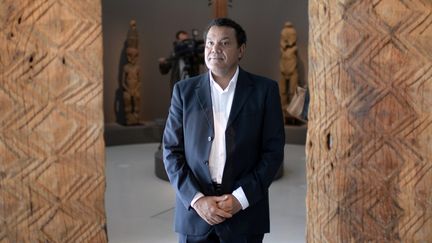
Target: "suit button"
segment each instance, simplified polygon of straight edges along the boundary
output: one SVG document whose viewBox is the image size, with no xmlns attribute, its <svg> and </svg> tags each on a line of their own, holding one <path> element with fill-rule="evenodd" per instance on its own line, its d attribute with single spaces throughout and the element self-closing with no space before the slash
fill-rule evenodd
<svg viewBox="0 0 432 243">
<path fill-rule="evenodd" d="M 204 161 L 204 164 L 207 165 L 210 163 L 208 161 Z"/>
<path fill-rule="evenodd" d="M 213 139 L 213 137 L 209 136 L 208 139 L 208 140 L 210 143 Z"/>
</svg>

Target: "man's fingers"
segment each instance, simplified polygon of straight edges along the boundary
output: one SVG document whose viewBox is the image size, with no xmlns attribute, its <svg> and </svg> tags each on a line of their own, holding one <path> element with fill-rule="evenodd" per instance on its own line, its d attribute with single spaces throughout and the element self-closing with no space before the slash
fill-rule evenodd
<svg viewBox="0 0 432 243">
<path fill-rule="evenodd" d="M 202 218 L 208 223 L 212 225 L 218 224 L 222 222 L 227 218 L 231 218 L 232 214 L 229 213 L 218 207 L 217 203 L 218 201 L 216 200 L 222 200 L 226 197 L 222 196 L 220 197 L 204 197 L 197 200 L 193 206 L 194 208 L 200 216 Z"/>
<path fill-rule="evenodd" d="M 225 218 L 231 218 L 232 216 L 233 215 L 220 208 L 216 205 L 215 206 L 210 208 L 210 211 L 211 215 L 217 216 Z"/>
<path fill-rule="evenodd" d="M 239 201 L 233 196 L 231 195 L 227 195 L 227 199 L 226 200 L 217 202 L 217 205 L 218 207 L 226 212 L 230 213 L 232 215 L 236 214 L 237 212 L 241 210 L 241 205 Z"/>
<path fill-rule="evenodd" d="M 219 202 L 224 201 L 228 199 L 228 195 L 223 195 L 221 196 L 216 196 L 213 198 L 217 201 L 215 202 Z"/>
<path fill-rule="evenodd" d="M 221 217 L 215 216 L 211 218 L 209 219 L 211 220 L 209 220 L 212 225 L 218 224 L 223 222 L 223 221 L 226 219 Z"/>
<path fill-rule="evenodd" d="M 218 208 L 214 213 L 219 216 L 225 218 L 231 218 L 232 216 L 233 215 L 229 213 L 222 209 L 220 209 Z"/>
<path fill-rule="evenodd" d="M 229 195 L 225 194 L 227 195 L 223 195 L 217 198 L 220 199 L 217 202 L 218 207 L 225 210 L 226 212 L 226 208 L 225 208 L 228 203 L 229 205 Z"/>
</svg>

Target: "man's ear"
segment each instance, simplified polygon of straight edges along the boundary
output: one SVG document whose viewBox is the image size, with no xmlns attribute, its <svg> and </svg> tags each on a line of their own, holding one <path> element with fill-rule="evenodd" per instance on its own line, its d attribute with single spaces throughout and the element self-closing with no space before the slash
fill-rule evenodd
<svg viewBox="0 0 432 243">
<path fill-rule="evenodd" d="M 246 45 L 243 43 L 239 48 L 239 53 L 238 58 L 240 61 L 243 57 L 245 52 Z"/>
</svg>

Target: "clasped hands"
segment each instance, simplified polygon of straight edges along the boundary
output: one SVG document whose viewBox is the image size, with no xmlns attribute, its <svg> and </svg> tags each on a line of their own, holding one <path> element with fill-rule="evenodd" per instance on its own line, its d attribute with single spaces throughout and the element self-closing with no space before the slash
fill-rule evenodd
<svg viewBox="0 0 432 243">
<path fill-rule="evenodd" d="M 211 225 L 215 225 L 221 223 L 227 219 L 230 218 L 239 211 L 241 210 L 241 205 L 239 201 L 231 194 L 227 194 L 220 196 L 205 196 L 199 199 L 194 203 L 193 207 L 201 218 L 203 218 L 207 223 Z"/>
</svg>

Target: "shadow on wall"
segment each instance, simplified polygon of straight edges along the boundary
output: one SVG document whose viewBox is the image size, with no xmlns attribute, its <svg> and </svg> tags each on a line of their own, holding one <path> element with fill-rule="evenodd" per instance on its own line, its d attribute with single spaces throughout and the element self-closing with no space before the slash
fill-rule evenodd
<svg viewBox="0 0 432 243">
<path fill-rule="evenodd" d="M 126 124 L 126 119 L 124 107 L 123 93 L 122 84 L 123 67 L 127 62 L 126 52 L 127 44 L 127 40 L 125 40 L 123 44 L 122 50 L 120 54 L 118 65 L 118 71 L 117 80 L 118 86 L 115 92 L 114 104 L 114 109 L 115 113 L 116 123 L 124 125 Z"/>
</svg>

